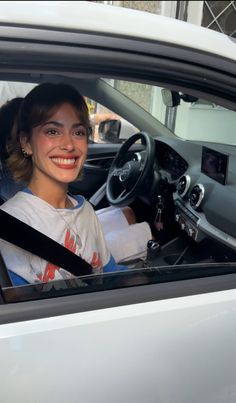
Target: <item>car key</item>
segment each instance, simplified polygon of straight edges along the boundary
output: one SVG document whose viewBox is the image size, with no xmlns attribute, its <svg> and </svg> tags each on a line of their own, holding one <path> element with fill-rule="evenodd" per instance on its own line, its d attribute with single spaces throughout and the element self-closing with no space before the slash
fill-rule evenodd
<svg viewBox="0 0 236 403">
<path fill-rule="evenodd" d="M 154 224 L 157 230 L 159 231 L 163 230 L 162 212 L 164 208 L 163 200 L 161 195 L 158 195 L 158 201 L 156 206 L 157 208 L 157 212 L 155 217 Z"/>
</svg>

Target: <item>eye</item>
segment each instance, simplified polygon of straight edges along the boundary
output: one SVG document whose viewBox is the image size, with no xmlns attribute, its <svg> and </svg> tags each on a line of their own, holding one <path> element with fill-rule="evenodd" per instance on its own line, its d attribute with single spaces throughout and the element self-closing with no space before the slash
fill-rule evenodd
<svg viewBox="0 0 236 403">
<path fill-rule="evenodd" d="M 75 137 L 83 137 L 87 136 L 87 131 L 85 127 L 80 127 L 74 131 L 73 134 Z"/>
<path fill-rule="evenodd" d="M 50 128 L 46 130 L 46 134 L 52 137 L 58 135 L 59 133 L 57 129 L 53 128 Z"/>
</svg>

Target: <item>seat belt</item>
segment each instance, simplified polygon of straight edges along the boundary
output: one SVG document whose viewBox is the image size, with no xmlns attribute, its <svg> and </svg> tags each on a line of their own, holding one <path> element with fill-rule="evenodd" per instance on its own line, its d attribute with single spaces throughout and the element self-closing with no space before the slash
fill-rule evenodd
<svg viewBox="0 0 236 403">
<path fill-rule="evenodd" d="M 57 266 L 63 268 L 76 276 L 87 275 L 92 274 L 92 266 L 83 259 L 44 234 L 35 229 L 4 211 L 0 209 L 0 238 L 13 244 L 35 255 L 36 255 Z"/>
</svg>

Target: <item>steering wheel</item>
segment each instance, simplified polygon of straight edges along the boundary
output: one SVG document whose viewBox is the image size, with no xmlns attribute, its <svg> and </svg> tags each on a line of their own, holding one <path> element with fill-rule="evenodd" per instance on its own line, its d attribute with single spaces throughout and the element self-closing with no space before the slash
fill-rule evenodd
<svg viewBox="0 0 236 403">
<path fill-rule="evenodd" d="M 115 158 L 109 170 L 106 187 L 106 194 L 108 202 L 112 205 L 119 206 L 121 207 L 130 204 L 138 195 L 141 189 L 152 172 L 154 164 L 155 152 L 155 143 L 153 138 L 145 132 L 138 132 L 132 136 L 125 142 L 122 145 Z M 139 154 L 140 158 L 129 160 L 127 162 L 127 153 L 131 147 L 137 140 L 141 140 L 141 143 L 145 146 L 145 151 Z"/>
</svg>

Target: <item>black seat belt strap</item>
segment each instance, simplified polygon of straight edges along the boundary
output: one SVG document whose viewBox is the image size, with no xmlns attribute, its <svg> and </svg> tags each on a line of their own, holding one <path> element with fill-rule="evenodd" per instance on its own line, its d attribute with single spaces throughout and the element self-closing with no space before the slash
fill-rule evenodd
<svg viewBox="0 0 236 403">
<path fill-rule="evenodd" d="M 92 273 L 92 266 L 80 257 L 58 243 L 52 239 L 4 211 L 0 209 L 0 238 L 34 254 L 59 267 L 63 268 L 76 276 L 87 275 Z"/>
</svg>

